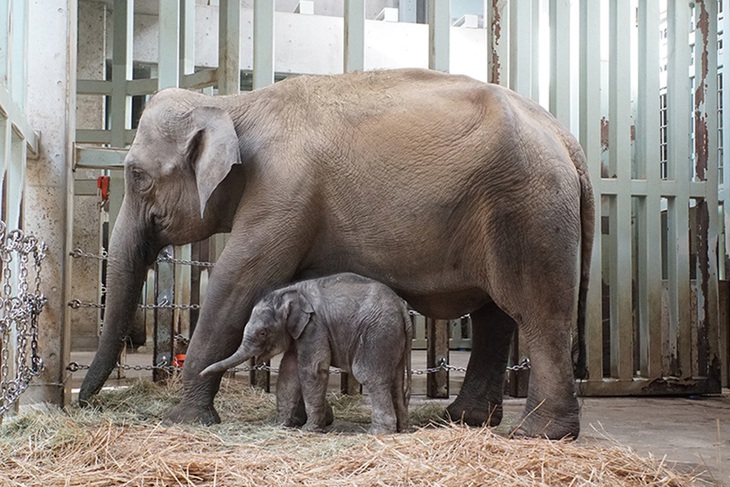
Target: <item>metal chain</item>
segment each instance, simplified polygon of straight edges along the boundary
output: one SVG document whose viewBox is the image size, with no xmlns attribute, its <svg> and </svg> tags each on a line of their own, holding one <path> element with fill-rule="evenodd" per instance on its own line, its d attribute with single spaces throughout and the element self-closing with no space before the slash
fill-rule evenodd
<svg viewBox="0 0 730 487">
<path fill-rule="evenodd" d="M 191 310 L 200 310 L 200 304 L 179 304 L 169 303 L 165 298 L 158 304 L 139 304 L 137 308 L 144 309 L 168 309 Z M 85 302 L 78 299 L 74 299 L 66 304 L 73 309 L 86 308 L 105 309 L 106 305 L 98 303 Z"/>
<path fill-rule="evenodd" d="M 165 263 L 169 263 L 183 265 L 211 268 L 215 267 L 215 263 L 202 261 L 179 259 L 174 258 L 166 249 L 157 259 L 156 262 Z M 101 254 L 95 254 L 86 252 L 79 248 L 76 248 L 68 254 L 74 258 L 89 258 L 99 260 L 109 260 L 109 253 L 104 249 Z"/>
<path fill-rule="evenodd" d="M 421 375 L 435 373 L 441 371 L 454 371 L 465 372 L 466 368 L 449 365 L 446 361 L 442 359 L 438 366 L 424 369 L 411 369 L 413 375 Z M 147 371 L 161 370 L 172 371 L 180 370 L 183 368 L 165 364 L 144 366 L 136 365 L 117 364 L 117 367 L 122 370 Z M 229 372 L 269 371 L 268 372 L 278 373 L 280 369 L 264 364 L 258 364 L 253 366 L 245 366 L 232 368 L 227 371 Z M 521 363 L 506 368 L 507 371 L 517 371 L 530 369 L 530 359 L 524 358 Z M 66 369 L 71 372 L 75 372 L 81 370 L 88 370 L 90 366 L 74 362 L 70 362 Z M 347 373 L 339 368 L 331 367 L 329 372 L 334 375 Z M 175 340 L 183 339 L 184 343 L 189 342 L 189 340 L 179 335 L 175 335 Z"/>
<path fill-rule="evenodd" d="M 33 378 L 39 375 L 44 368 L 43 362 L 38 353 L 38 317 L 46 303 L 46 297 L 40 292 L 42 264 L 48 249 L 45 243 L 30 235 L 26 236 L 20 229 L 7 232 L 6 224 L 0 220 L 0 258 L 2 262 L 2 291 L 0 295 L 0 415 L 10 409 L 20 396 L 28 387 Z M 34 275 L 33 287 L 31 290 L 29 266 L 32 261 Z M 13 288 L 13 268 L 19 272 L 15 281 L 17 289 Z M 14 350 L 14 361 L 10 360 L 11 344 Z M 12 363 L 14 376 L 10 378 Z M 16 343 L 11 343 L 14 336 Z"/>
</svg>

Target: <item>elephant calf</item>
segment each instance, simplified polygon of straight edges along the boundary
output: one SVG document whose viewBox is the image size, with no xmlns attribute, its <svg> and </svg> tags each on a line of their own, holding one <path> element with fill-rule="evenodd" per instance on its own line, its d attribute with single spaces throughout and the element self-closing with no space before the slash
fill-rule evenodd
<svg viewBox="0 0 730 487">
<path fill-rule="evenodd" d="M 263 361 L 285 351 L 277 388 L 277 405 L 280 420 L 291 418 L 298 402 L 300 385 L 308 420 L 303 428 L 308 431 L 324 431 L 326 423 L 326 391 L 331 365 L 350 372 L 370 393 L 372 405 L 371 434 L 392 433 L 408 428 L 408 400 L 410 385 L 410 364 L 411 322 L 405 303 L 390 288 L 376 281 L 352 273 L 343 273 L 322 278 L 303 281 L 277 290 L 267 295 L 256 304 L 245 327 L 242 343 L 233 355 L 204 369 L 200 375 L 222 372 L 253 357 Z M 286 366 L 287 357 L 295 357 L 298 380 L 287 377 L 291 368 Z M 404 384 L 404 368 L 408 376 Z"/>
</svg>

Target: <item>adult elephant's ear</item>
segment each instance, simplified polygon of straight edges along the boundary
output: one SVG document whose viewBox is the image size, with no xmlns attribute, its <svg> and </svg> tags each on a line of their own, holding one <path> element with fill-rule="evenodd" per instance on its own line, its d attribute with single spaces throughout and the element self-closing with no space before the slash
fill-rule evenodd
<svg viewBox="0 0 730 487">
<path fill-rule="evenodd" d="M 203 216 L 207 202 L 213 192 L 228 174 L 232 166 L 241 163 L 238 139 L 233 122 L 230 116 L 225 110 L 215 107 L 201 106 L 191 111 L 193 131 L 188 141 L 185 154 L 194 171 L 199 195 L 201 217 Z"/>
</svg>

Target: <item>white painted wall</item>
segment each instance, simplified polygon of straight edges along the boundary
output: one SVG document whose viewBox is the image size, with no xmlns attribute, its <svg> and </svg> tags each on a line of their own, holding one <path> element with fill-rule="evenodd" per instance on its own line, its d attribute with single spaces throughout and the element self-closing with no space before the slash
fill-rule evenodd
<svg viewBox="0 0 730 487">
<path fill-rule="evenodd" d="M 276 72 L 311 74 L 334 74 L 343 72 L 343 19 L 339 17 L 275 12 L 275 33 L 276 65 Z M 424 24 L 401 23 L 365 20 L 365 70 L 401 67 L 428 67 L 428 26 Z M 450 54 L 451 58 L 450 72 L 464 74 L 487 81 L 487 41 L 486 30 L 452 26 Z M 196 5 L 196 23 L 195 64 L 199 67 L 216 67 L 218 62 L 217 44 L 218 34 L 218 8 L 214 6 Z M 133 53 L 135 62 L 156 64 L 158 57 L 157 15 L 135 15 L 135 31 Z M 253 10 L 244 8 L 241 17 L 241 68 L 248 70 L 253 69 L 253 52 L 252 48 Z M 113 26 L 109 23 L 107 31 L 110 37 Z M 111 36 L 106 44 L 111 49 Z M 107 58 L 111 58 L 111 52 L 107 51 Z"/>
</svg>

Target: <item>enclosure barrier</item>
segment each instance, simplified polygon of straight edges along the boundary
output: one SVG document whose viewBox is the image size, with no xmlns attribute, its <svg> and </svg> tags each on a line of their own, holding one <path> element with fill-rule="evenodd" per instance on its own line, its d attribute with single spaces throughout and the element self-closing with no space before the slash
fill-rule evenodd
<svg viewBox="0 0 730 487">
<path fill-rule="evenodd" d="M 7 231 L 6 224 L 0 220 L 0 260 L 2 264 L 0 303 L 0 417 L 14 405 L 20 396 L 28 387 L 32 379 L 40 374 L 44 367 L 38 349 L 38 318 L 47 300 L 40 291 L 41 281 L 41 267 L 47 251 L 46 244 L 31 235 L 26 235 L 20 230 Z"/>
</svg>

